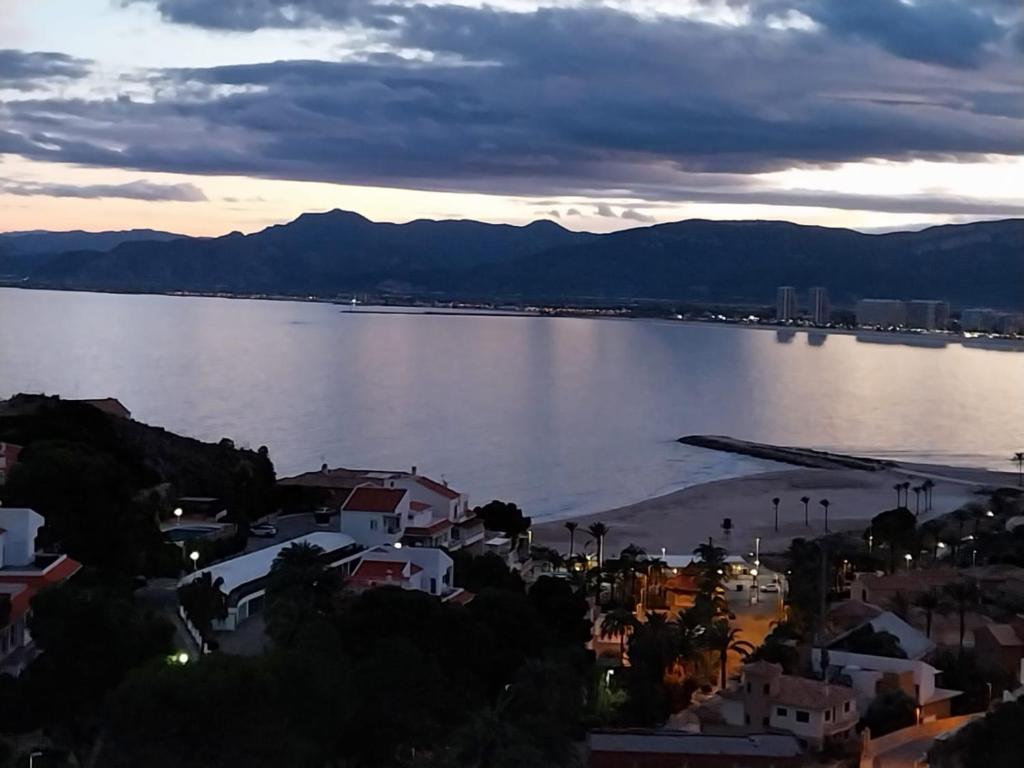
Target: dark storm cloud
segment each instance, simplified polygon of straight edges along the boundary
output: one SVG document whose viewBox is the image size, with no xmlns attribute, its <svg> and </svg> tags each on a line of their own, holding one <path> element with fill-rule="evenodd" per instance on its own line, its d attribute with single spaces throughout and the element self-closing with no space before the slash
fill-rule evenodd
<svg viewBox="0 0 1024 768">
<path fill-rule="evenodd" d="M 60 53 L 48 52 L 34 52 L 9 49 L 0 49 L 0 87 L 18 90 L 32 90 L 49 81 L 76 79 L 84 77 L 89 73 L 89 62 Z"/>
<path fill-rule="evenodd" d="M 387 10 L 395 26 L 378 39 L 398 49 L 432 52 L 437 58 L 407 60 L 391 52 L 351 61 L 290 61 L 152 72 L 153 100 L 23 100 L 0 105 L 0 148 L 44 160 L 188 173 L 214 173 L 429 189 L 537 195 L 576 194 L 611 199 L 709 200 L 715 195 L 766 203 L 768 193 L 750 187 L 743 176 L 761 171 L 880 158 L 895 160 L 979 158 L 989 154 L 1024 154 L 1024 86 L 1019 57 L 1009 43 L 992 32 L 996 12 L 970 20 L 984 8 L 995 9 L 1002 0 L 976 4 L 921 0 L 905 12 L 897 0 L 865 0 L 860 12 L 836 8 L 846 0 L 776 2 L 761 0 L 756 21 L 749 26 L 723 27 L 682 18 L 641 17 L 593 5 L 516 14 L 489 7 L 411 6 Z M 326 14 L 329 3 L 228 2 L 206 12 L 226 15 L 249 8 L 254 20 L 278 13 Z M 821 26 L 809 31 L 769 29 L 770 15 L 796 9 Z M 164 1 L 160 9 L 171 19 L 192 8 L 192 24 L 207 4 Z M 922 31 L 964 51 L 942 53 L 928 41 L 914 40 L 914 22 Z M 935 198 L 908 203 L 949 212 L 966 201 Z M 882 195 L 855 203 L 895 211 L 908 204 Z M 870 20 L 888 12 L 902 21 L 889 30 L 875 30 Z M 345 19 L 370 7 L 378 15 L 384 6 L 352 2 L 344 7 Z M 808 205 L 797 190 L 774 202 Z M 921 19 L 925 8 L 939 9 L 934 20 Z M 733 176 L 728 189 L 719 184 L 722 174 Z"/>
<path fill-rule="evenodd" d="M 191 183 L 163 184 L 142 180 L 119 184 L 78 185 L 42 182 L 22 182 L 0 178 L 0 193 L 21 196 L 42 196 L 90 199 L 117 198 L 150 201 L 168 201 L 199 202 L 207 199 L 203 192 Z"/>
</svg>

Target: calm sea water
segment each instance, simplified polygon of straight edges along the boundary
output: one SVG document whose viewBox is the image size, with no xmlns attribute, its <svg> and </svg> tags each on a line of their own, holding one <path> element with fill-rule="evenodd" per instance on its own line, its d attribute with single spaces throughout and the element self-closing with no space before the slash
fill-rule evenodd
<svg viewBox="0 0 1024 768">
<path fill-rule="evenodd" d="M 499 498 L 516 501 L 535 517 L 594 512 L 701 482 L 774 468 L 772 464 L 678 445 L 674 438 L 691 433 L 727 434 L 748 439 L 893 457 L 1010 469 L 1009 455 L 1024 446 L 1024 354 L 948 346 L 944 350 L 862 342 L 855 338 L 654 321 L 350 312 L 333 304 L 32 291 L 0 288 L 0 397 L 27 390 L 76 397 L 118 396 L 140 420 L 208 440 L 229 436 L 240 444 L 268 446 L 281 476 L 328 464 L 402 469 L 413 465 L 468 491 L 476 502 Z"/>
</svg>

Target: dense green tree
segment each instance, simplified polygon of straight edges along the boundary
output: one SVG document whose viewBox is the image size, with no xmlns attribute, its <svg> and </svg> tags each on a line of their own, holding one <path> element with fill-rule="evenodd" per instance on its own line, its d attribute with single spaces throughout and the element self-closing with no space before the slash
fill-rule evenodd
<svg viewBox="0 0 1024 768">
<path fill-rule="evenodd" d="M 892 658 L 907 658 L 906 652 L 900 644 L 899 638 L 887 631 L 875 631 L 870 624 L 865 624 L 834 643 L 831 647 L 838 650 L 861 654 Z"/>
<path fill-rule="evenodd" d="M 875 546 L 884 546 L 888 549 L 889 557 L 889 572 L 894 572 L 902 555 L 912 549 L 915 543 L 916 519 L 913 513 L 904 506 L 884 511 L 872 518 L 870 530 L 874 537 Z"/>
<path fill-rule="evenodd" d="M 551 641 L 560 645 L 585 645 L 591 638 L 592 630 L 591 623 L 588 618 L 589 606 L 584 595 L 578 591 L 565 579 L 548 576 L 544 576 L 537 580 L 529 590 L 528 597 L 544 625 Z"/>
<path fill-rule="evenodd" d="M 214 622 L 226 619 L 228 615 L 227 598 L 223 591 L 223 578 L 213 578 L 211 572 L 205 571 L 177 589 L 179 601 L 187 616 L 207 644 L 211 643 Z"/>
<path fill-rule="evenodd" d="M 1001 704 L 983 718 L 968 724 L 948 738 L 935 741 L 927 753 L 928 765 L 934 768 L 1019 768 L 1024 750 L 1024 700 Z"/>
<path fill-rule="evenodd" d="M 860 722 L 860 728 L 870 728 L 871 737 L 875 738 L 917 724 L 917 705 L 913 698 L 901 690 L 890 690 L 878 694 L 871 702 Z"/>
<path fill-rule="evenodd" d="M 304 625 L 333 616 L 336 602 L 343 583 L 341 575 L 335 570 L 328 567 L 323 558 L 323 551 L 320 547 L 306 543 L 291 545 L 283 549 L 274 560 L 266 582 L 266 624 L 267 632 L 275 642 L 286 645 L 292 641 Z"/>
<path fill-rule="evenodd" d="M 932 589 L 914 595 L 911 603 L 925 613 L 926 635 L 930 640 L 934 614 L 942 609 L 944 604 L 943 595 L 938 590 Z"/>
<path fill-rule="evenodd" d="M 525 591 L 525 584 L 518 571 L 510 568 L 504 558 L 494 553 L 487 553 L 477 556 L 458 550 L 453 553 L 455 586 L 464 588 L 473 593 L 477 593 L 485 589 L 496 589 L 520 592 Z"/>
<path fill-rule="evenodd" d="M 514 539 L 524 534 L 529 530 L 531 523 L 531 518 L 524 515 L 523 511 L 513 503 L 494 500 L 473 510 L 476 516 L 482 520 L 487 530 L 499 531 Z"/>
</svg>

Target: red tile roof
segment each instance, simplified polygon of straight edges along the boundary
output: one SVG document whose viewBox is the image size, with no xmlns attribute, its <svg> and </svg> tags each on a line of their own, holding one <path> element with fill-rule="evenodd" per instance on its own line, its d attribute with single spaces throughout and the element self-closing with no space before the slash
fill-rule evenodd
<svg viewBox="0 0 1024 768">
<path fill-rule="evenodd" d="M 417 501 L 410 501 L 410 508 L 415 511 L 421 511 L 432 508 L 429 504 Z"/>
<path fill-rule="evenodd" d="M 436 521 L 425 527 L 421 526 L 406 526 L 405 531 L 406 534 L 420 535 L 429 534 L 431 535 L 442 531 L 452 526 L 451 520 L 442 519 Z"/>
<path fill-rule="evenodd" d="M 416 477 L 417 482 L 424 487 L 449 499 L 457 499 L 460 494 L 447 486 L 425 477 Z"/>
<path fill-rule="evenodd" d="M 28 610 L 32 597 L 45 586 L 63 581 L 73 575 L 83 566 L 71 558 L 63 557 L 55 563 L 47 570 L 38 572 L 38 574 L 10 573 L 6 576 L 0 570 L 0 582 L 25 588 L 13 596 L 11 600 L 12 605 L 11 614 L 12 620 L 21 616 Z"/>
<path fill-rule="evenodd" d="M 807 679 L 793 676 L 783 675 L 778 680 L 778 694 L 771 697 L 771 703 L 776 704 L 801 708 L 817 711 L 821 711 L 854 699 L 856 695 L 852 688 L 840 685 L 832 685 L 816 680 Z"/>
<path fill-rule="evenodd" d="M 355 511 L 389 513 L 395 512 L 407 492 L 403 489 L 389 489 L 373 487 L 357 487 L 349 496 L 342 507 L 343 511 Z"/>
</svg>

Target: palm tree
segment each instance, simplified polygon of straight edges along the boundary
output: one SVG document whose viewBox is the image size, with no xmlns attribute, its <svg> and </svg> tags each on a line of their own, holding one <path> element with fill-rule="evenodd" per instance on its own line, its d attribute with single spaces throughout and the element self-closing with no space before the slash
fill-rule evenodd
<svg viewBox="0 0 1024 768">
<path fill-rule="evenodd" d="M 807 496 L 802 496 L 800 500 L 803 503 L 805 511 L 805 527 L 809 527 L 809 511 L 808 506 L 811 499 Z"/>
<path fill-rule="evenodd" d="M 754 646 L 749 642 L 737 639 L 741 631 L 737 628 L 731 628 L 726 619 L 718 619 L 703 634 L 701 640 L 703 646 L 713 654 L 717 654 L 720 672 L 720 688 L 725 689 L 727 680 L 727 667 L 728 655 L 731 651 L 745 658 L 754 651 Z"/>
<path fill-rule="evenodd" d="M 923 487 L 921 486 L 916 486 L 912 489 L 915 494 L 915 516 L 919 516 L 920 512 L 920 497 Z"/>
<path fill-rule="evenodd" d="M 1011 460 L 1017 464 L 1018 470 L 1018 486 L 1024 486 L 1024 451 L 1019 451 L 1015 452 Z"/>
<path fill-rule="evenodd" d="M 332 613 L 336 597 L 343 585 L 342 577 L 338 571 L 329 567 L 323 558 L 324 550 L 318 546 L 307 543 L 297 543 L 282 549 L 273 561 L 266 583 L 267 631 L 277 641 L 288 645 L 303 625 Z"/>
<path fill-rule="evenodd" d="M 624 608 L 617 608 L 603 616 L 600 629 L 600 637 L 605 638 L 618 637 L 620 645 L 620 663 L 625 659 L 625 642 L 627 634 L 633 631 L 637 624 L 636 618 L 632 612 Z"/>
<path fill-rule="evenodd" d="M 926 636 L 930 639 L 932 627 L 932 622 L 934 613 L 942 608 L 943 604 L 943 599 L 941 593 L 934 589 L 916 594 L 912 601 L 914 606 L 924 611 L 926 622 Z"/>
<path fill-rule="evenodd" d="M 897 483 L 893 485 L 893 487 L 897 494 L 897 508 L 902 506 L 902 483 Z"/>
<path fill-rule="evenodd" d="M 904 506 L 909 506 L 909 490 L 912 484 L 908 481 L 904 481 L 902 484 L 903 495 L 904 499 Z"/>
<path fill-rule="evenodd" d="M 574 552 L 574 541 L 575 533 L 578 527 L 577 523 L 573 521 L 567 521 L 564 526 L 569 533 L 569 542 L 568 559 L 572 559 Z"/>
<path fill-rule="evenodd" d="M 964 644 L 966 612 L 980 603 L 981 595 L 978 585 L 974 580 L 963 579 L 944 586 L 943 590 L 958 614 L 959 622 L 959 645 L 960 653 L 963 654 Z"/>
<path fill-rule="evenodd" d="M 211 638 L 214 621 L 222 621 L 228 617 L 227 596 L 222 589 L 225 580 L 220 577 L 214 579 L 209 571 L 205 571 L 178 589 L 179 601 L 188 619 L 199 632 L 204 651 Z"/>
<path fill-rule="evenodd" d="M 824 528 L 826 533 L 829 532 L 828 511 L 829 513 L 830 501 L 827 499 L 823 499 L 818 503 L 823 507 L 824 513 Z"/>
<path fill-rule="evenodd" d="M 778 521 L 778 514 L 779 510 L 780 498 L 779 497 L 775 497 L 771 499 L 774 509 L 774 531 L 778 532 L 779 528 Z"/>
<path fill-rule="evenodd" d="M 598 567 L 601 567 L 604 561 L 604 544 L 605 538 L 609 532 L 608 526 L 601 522 L 597 522 L 590 525 L 587 529 L 587 531 L 597 544 L 598 550 Z"/>
<path fill-rule="evenodd" d="M 925 480 L 922 484 L 926 497 L 926 510 L 929 511 L 932 509 L 932 489 L 934 488 L 935 484 L 930 478 Z"/>
</svg>

